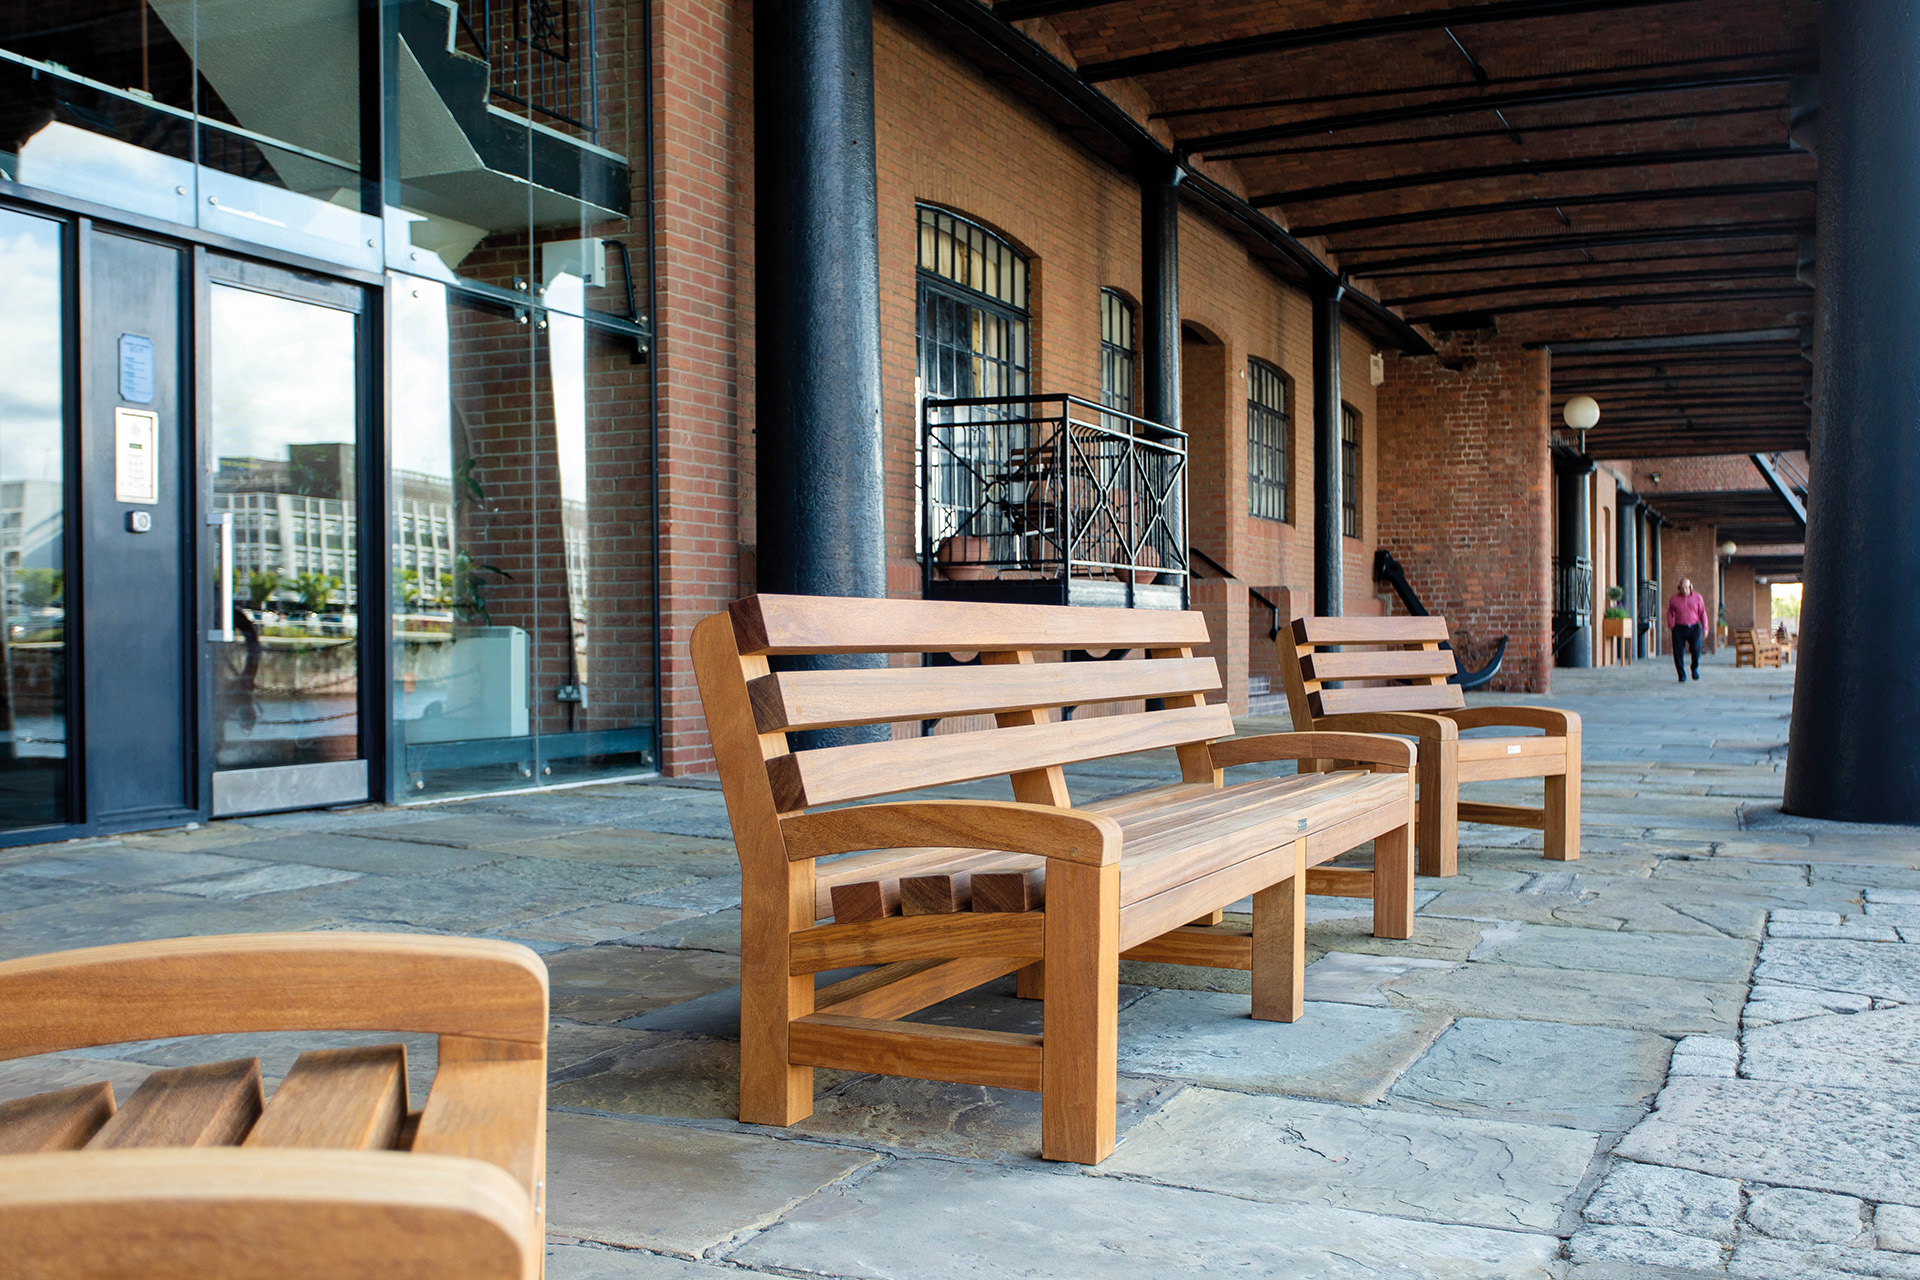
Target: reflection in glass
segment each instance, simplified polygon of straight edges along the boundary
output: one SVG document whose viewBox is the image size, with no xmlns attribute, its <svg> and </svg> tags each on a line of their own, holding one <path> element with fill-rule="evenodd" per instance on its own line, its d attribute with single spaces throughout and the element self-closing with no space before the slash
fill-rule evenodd
<svg viewBox="0 0 1920 1280">
<path fill-rule="evenodd" d="M 357 522 L 356 518 L 357 318 L 349 312 L 217 284 L 212 289 L 212 428 L 215 465 L 213 511 L 232 514 L 233 641 L 215 643 L 215 768 L 249 768 L 355 759 L 359 756 Z M 218 547 L 210 541 L 213 574 L 219 573 Z"/>
<path fill-rule="evenodd" d="M 0 830 L 47 825 L 68 821 L 64 523 L 65 416 L 61 227 L 52 221 L 0 211 L 0 279 L 6 282 L 8 306 L 0 312 L 0 614 L 0 814 Z"/>
</svg>

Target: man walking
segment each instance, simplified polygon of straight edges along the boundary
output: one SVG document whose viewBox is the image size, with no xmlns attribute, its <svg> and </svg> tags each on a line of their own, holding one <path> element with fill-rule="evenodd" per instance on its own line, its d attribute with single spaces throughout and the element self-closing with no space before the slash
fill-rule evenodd
<svg viewBox="0 0 1920 1280">
<path fill-rule="evenodd" d="M 1690 579 L 1682 579 L 1677 592 L 1669 600 L 1665 618 L 1671 630 L 1673 658 L 1679 682 L 1684 683 L 1688 677 L 1688 671 L 1683 665 L 1683 649 L 1690 652 L 1692 678 L 1697 681 L 1703 630 L 1706 614 L 1704 597 L 1695 592 Z"/>
</svg>

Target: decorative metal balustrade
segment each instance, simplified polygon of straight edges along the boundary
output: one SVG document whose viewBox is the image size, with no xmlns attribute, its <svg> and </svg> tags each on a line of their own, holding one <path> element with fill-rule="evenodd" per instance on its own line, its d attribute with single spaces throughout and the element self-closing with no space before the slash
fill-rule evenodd
<svg viewBox="0 0 1920 1280">
<path fill-rule="evenodd" d="M 924 597 L 1184 609 L 1189 572 L 1186 514 L 1186 437 L 1177 431 L 1066 394 L 984 399 L 926 400 L 922 415 L 920 543 Z"/>
<path fill-rule="evenodd" d="M 593 0 L 460 0 L 459 30 L 472 47 L 468 50 L 488 63 L 492 73 L 489 89 L 492 98 L 526 108 L 534 114 L 581 131 L 588 142 L 597 142 L 599 100 Z"/>
<path fill-rule="evenodd" d="M 1638 585 L 1638 622 L 1640 629 L 1644 630 L 1652 626 L 1660 618 L 1661 614 L 1658 583 L 1651 580 L 1641 580 Z"/>
<path fill-rule="evenodd" d="M 1556 556 L 1553 561 L 1553 641 L 1556 654 L 1581 630 L 1589 626 L 1593 608 L 1593 564 L 1584 556 L 1567 562 Z"/>
</svg>

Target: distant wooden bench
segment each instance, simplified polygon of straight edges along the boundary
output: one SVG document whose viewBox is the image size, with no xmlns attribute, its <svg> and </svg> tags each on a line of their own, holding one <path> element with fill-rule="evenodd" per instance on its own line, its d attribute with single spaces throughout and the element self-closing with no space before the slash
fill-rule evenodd
<svg viewBox="0 0 1920 1280">
<path fill-rule="evenodd" d="M 220 1280 L 299 1274 L 342 1280 L 533 1280 L 543 1265 L 547 987 L 545 966 L 529 949 L 504 942 L 394 934 L 296 933 L 193 938 L 102 947 L 0 962 L 0 1060 L 147 1039 L 270 1031 L 360 1030 L 438 1033 L 438 1066 L 424 1109 L 409 1109 L 405 1049 L 399 1044 L 303 1052 L 268 1098 L 256 1058 L 157 1070 L 119 1104 L 105 1081 L 0 1104 L 0 1273 L 50 1280 L 108 1280 L 119 1277 Z"/>
<path fill-rule="evenodd" d="M 1402 734 L 1418 738 L 1418 871 L 1425 876 L 1452 876 L 1457 872 L 1458 823 L 1463 820 L 1543 830 L 1546 858 L 1570 861 L 1579 858 L 1581 721 L 1574 712 L 1527 705 L 1466 708 L 1462 688 L 1446 680 L 1456 669 L 1455 655 L 1438 647 L 1449 638 L 1444 617 L 1299 617 L 1277 641 L 1293 726 L 1297 729 Z M 1458 788 L 1464 782 L 1544 777 L 1544 807 L 1461 801 Z M 1540 729 L 1536 735 L 1462 738 L 1459 731 L 1487 727 Z"/>
<path fill-rule="evenodd" d="M 1040 1091 L 1044 1158 L 1096 1164 L 1114 1149 L 1119 959 L 1134 958 L 1252 971 L 1254 1017 L 1289 1022 L 1302 1014 L 1304 892 L 1372 897 L 1376 935 L 1404 938 L 1412 934 L 1411 749 L 1393 738 L 1289 733 L 1236 740 L 1228 709 L 1202 700 L 1220 684 L 1213 660 L 1191 656 L 1208 638 L 1200 613 L 916 601 L 757 596 L 703 621 L 693 633 L 693 658 L 743 872 L 741 1120 L 786 1126 L 812 1113 L 815 1066 Z M 1043 1037 L 899 1021 L 908 1014 L 1017 970 L 1022 994 L 1046 999 Z M 1183 781 L 1075 808 L 1061 766 L 1158 748 L 1176 753 Z M 789 734 L 838 726 L 908 724 L 954 716 L 992 716 L 994 728 L 808 749 Z M 771 662 L 796 655 L 980 653 L 980 665 L 772 671 Z M 1017 801 L 923 800 L 829 809 L 830 805 L 1008 774 Z M 1223 784 L 1227 766 L 1338 755 L 1368 769 Z M 1055 721 L 1052 708 L 1154 699 L 1165 708 Z M 1147 661 L 1037 662 L 1036 654 L 1078 650 L 1143 650 Z M 1251 929 L 1188 927 L 1252 894 Z M 1373 839 L 1372 869 L 1318 866 Z M 866 964 L 880 967 L 816 991 L 815 973 Z"/>
<path fill-rule="evenodd" d="M 1788 657 L 1786 648 L 1767 635 L 1755 629 L 1739 629 L 1731 631 L 1731 642 L 1735 655 L 1735 666 L 1757 668 L 1782 666 Z"/>
</svg>

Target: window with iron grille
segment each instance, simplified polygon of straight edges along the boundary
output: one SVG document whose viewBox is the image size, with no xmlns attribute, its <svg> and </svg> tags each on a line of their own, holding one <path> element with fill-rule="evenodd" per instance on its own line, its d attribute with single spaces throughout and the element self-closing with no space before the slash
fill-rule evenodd
<svg viewBox="0 0 1920 1280">
<path fill-rule="evenodd" d="M 1100 296 L 1101 340 L 1101 405 L 1128 414 L 1133 414 L 1136 361 L 1134 335 L 1134 310 L 1122 295 L 1111 289 L 1103 289 Z"/>
<path fill-rule="evenodd" d="M 1343 403 L 1341 407 L 1341 468 L 1342 524 L 1344 536 L 1361 537 L 1360 522 L 1360 416 L 1351 406 Z"/>
<path fill-rule="evenodd" d="M 1257 517 L 1283 521 L 1291 521 L 1289 473 L 1291 447 L 1290 384 L 1277 369 L 1257 359 L 1248 360 L 1248 458 L 1247 462 L 1249 513 Z"/>
<path fill-rule="evenodd" d="M 965 398 L 1026 395 L 1029 391 L 1028 272 L 1026 259 L 997 235 L 962 217 L 940 209 L 919 206 L 919 372 L 923 394 L 930 398 Z"/>
</svg>

